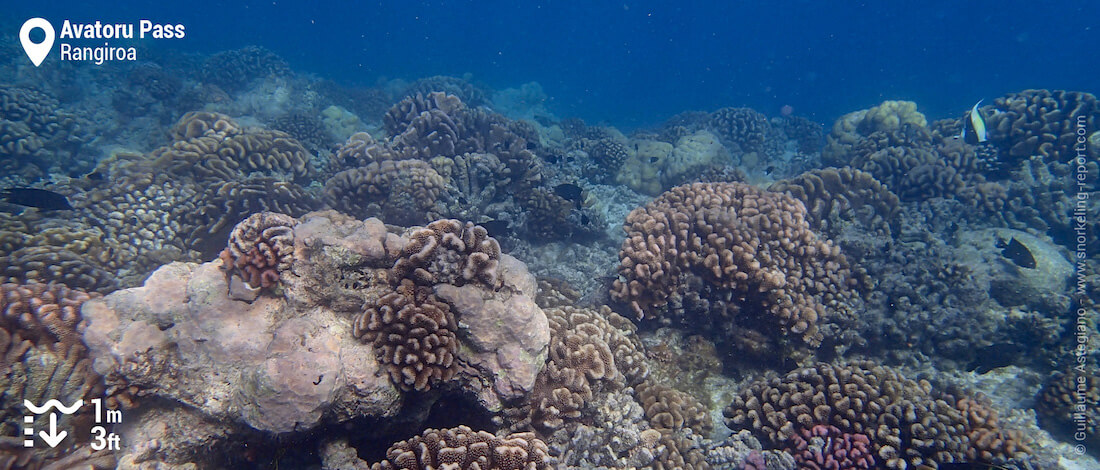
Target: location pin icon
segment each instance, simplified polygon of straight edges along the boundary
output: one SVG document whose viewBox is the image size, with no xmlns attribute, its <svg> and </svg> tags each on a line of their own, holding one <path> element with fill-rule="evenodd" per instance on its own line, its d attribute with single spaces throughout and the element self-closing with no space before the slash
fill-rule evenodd
<svg viewBox="0 0 1100 470">
<path fill-rule="evenodd" d="M 55 39 L 55 32 L 51 24 L 46 20 L 42 18 L 31 18 L 24 23 L 20 30 L 20 41 L 26 53 L 36 67 L 40 65 L 49 53 Z M 30 38 L 30 32 L 36 28 L 41 28 L 45 34 L 44 40 L 40 43 L 34 43 Z"/>
</svg>

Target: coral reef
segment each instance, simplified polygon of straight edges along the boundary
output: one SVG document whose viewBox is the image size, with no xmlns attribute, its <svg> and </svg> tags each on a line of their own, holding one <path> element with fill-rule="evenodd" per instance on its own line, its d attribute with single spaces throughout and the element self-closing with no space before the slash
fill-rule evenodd
<svg viewBox="0 0 1100 470">
<path fill-rule="evenodd" d="M 438 211 L 435 207 L 440 195 L 446 188 L 446 181 L 427 163 L 416 160 L 403 160 L 397 161 L 386 160 L 339 172 L 325 183 L 324 199 L 329 206 L 356 217 L 378 217 L 390 223 L 406 225 L 424 223 L 434 218 Z"/>
<path fill-rule="evenodd" d="M 899 144 L 913 139 L 912 132 L 918 133 L 928 124 L 925 116 L 916 110 L 916 104 L 908 101 L 885 101 L 878 106 L 844 115 L 835 122 L 831 131 L 826 137 L 826 145 L 822 153 L 823 162 L 827 165 L 841 167 L 848 165 L 853 155 L 853 149 L 864 141 L 875 142 L 879 148 Z M 866 151 L 856 153 L 871 153 Z"/>
<path fill-rule="evenodd" d="M 677 431 L 685 428 L 691 428 L 696 435 L 708 435 L 712 428 L 709 412 L 698 400 L 686 393 L 662 384 L 645 381 L 635 386 L 639 402 L 643 405 L 646 416 L 653 428 L 662 431 Z"/>
<path fill-rule="evenodd" d="M 875 462 L 869 438 L 865 434 L 853 433 L 846 433 L 834 426 L 818 424 L 809 429 L 804 429 L 792 436 L 789 444 L 797 465 L 801 468 L 816 470 L 834 469 L 841 470 L 872 469 Z"/>
<path fill-rule="evenodd" d="M 1010 161 L 1021 161 L 1036 155 L 1046 162 L 1064 162 L 1075 156 L 1078 139 L 1078 126 L 1094 131 L 1100 126 L 1100 105 L 1094 95 L 1089 93 L 1059 90 L 1036 90 L 1032 89 L 1006 95 L 995 99 L 991 105 L 984 106 L 980 110 L 986 118 L 990 141 L 1006 153 Z"/>
<path fill-rule="evenodd" d="M 765 152 L 770 135 L 773 131 L 770 122 L 763 114 L 749 108 L 723 108 L 711 113 L 708 127 L 727 143 L 736 149 L 735 153 L 740 154 L 754 153 L 761 154 Z"/>
<path fill-rule="evenodd" d="M 83 121 L 75 114 L 65 111 L 56 99 L 45 93 L 34 89 L 10 86 L 0 86 L 0 157 L 0 161 L 9 160 L 18 165 L 19 172 L 29 182 L 36 181 L 49 172 L 67 173 L 73 169 L 84 170 L 92 163 L 79 154 L 87 139 L 82 130 Z"/>
<path fill-rule="evenodd" d="M 371 466 L 371 470 L 415 470 L 439 468 L 452 468 L 458 470 L 549 470 L 552 464 L 546 445 L 531 433 L 516 433 L 500 437 L 484 431 L 475 431 L 465 425 L 449 429 L 427 429 L 420 435 L 395 444 L 387 451 L 385 460 Z"/>
<path fill-rule="evenodd" d="M 220 52 L 209 57 L 203 66 L 201 74 L 203 82 L 215 85 L 229 92 L 241 91 L 253 80 L 270 76 L 283 76 L 291 73 L 286 61 L 274 53 L 264 48 L 256 46 L 248 46 L 243 48 L 235 50 Z"/>
<path fill-rule="evenodd" d="M 231 123 L 231 118 L 213 113 L 188 113 L 176 124 L 173 133 L 177 140 L 170 145 L 156 149 L 150 155 L 154 166 L 161 170 L 191 177 L 198 181 L 221 180 L 232 180 L 250 176 L 275 176 L 288 181 L 302 182 L 312 177 L 314 173 L 309 152 L 297 141 L 284 132 L 252 128 L 242 128 Z"/>
<path fill-rule="evenodd" d="M 1043 386 L 1036 398 L 1036 409 L 1044 419 L 1042 423 L 1046 427 L 1058 431 L 1075 430 L 1078 437 L 1084 436 L 1093 443 L 1100 442 L 1100 371 L 1093 367 L 1054 373 Z"/>
<path fill-rule="evenodd" d="M 94 296 L 56 284 L 22 284 L 0 283 L 0 371 L 0 387 L 3 391 L 0 410 L 0 430 L 7 436 L 20 436 L 27 425 L 24 420 L 24 400 L 42 407 L 49 400 L 58 400 L 67 407 L 79 400 L 108 399 L 103 379 L 92 367 L 92 359 L 76 328 L 82 319 L 79 308 Z M 69 468 L 87 457 L 88 449 L 70 439 L 59 447 L 39 445 L 32 448 L 23 447 L 23 440 L 12 437 L 12 441 L 0 444 L 0 468 Z M 80 407 L 75 414 L 62 414 L 55 424 L 76 434 L 86 435 L 94 421 L 91 407 Z M 98 468 L 113 468 L 113 456 L 109 454 L 88 461 Z M 118 407 L 112 399 L 110 408 Z M 36 420 L 47 419 L 43 415 Z"/>
<path fill-rule="evenodd" d="M 270 212 L 261 212 L 250 216 L 235 226 L 229 238 L 229 244 L 220 256 L 228 277 L 236 277 L 253 289 L 267 288 L 276 285 L 279 281 L 281 273 L 290 269 L 293 258 L 294 245 L 293 228 L 297 223 L 294 218 L 283 214 Z"/>
<path fill-rule="evenodd" d="M 366 305 L 364 313 L 353 324 L 353 334 L 360 339 L 373 345 L 378 360 L 387 367 L 391 380 L 404 390 L 429 390 L 434 383 L 449 380 L 455 373 L 454 357 L 458 347 L 455 331 L 457 324 L 449 306 L 436 298 L 429 288 L 416 286 L 411 280 L 404 279 L 394 292 L 389 293 Z"/>
<path fill-rule="evenodd" d="M 605 306 L 597 310 L 568 307 L 548 308 L 546 312 L 551 331 L 549 352 L 545 368 L 538 376 L 534 389 L 521 407 L 507 410 L 513 422 L 512 429 L 532 428 L 546 432 L 551 432 L 579 419 L 598 393 L 609 392 L 640 382 L 648 375 L 648 367 L 641 345 L 633 335 L 634 325 Z"/>
<path fill-rule="evenodd" d="M 467 283 L 479 283 L 491 289 L 498 289 L 503 282 L 498 269 L 501 252 L 498 242 L 488 235 L 485 229 L 470 222 L 462 223 L 453 219 L 435 221 L 422 228 L 414 229 L 407 234 L 409 242 L 393 265 L 393 273 L 397 279 L 408 278 L 420 284 L 449 284 L 461 286 Z"/>
<path fill-rule="evenodd" d="M 774 183 L 767 190 L 777 192 L 786 192 L 802 202 L 807 209 L 807 218 L 814 229 L 831 237 L 839 236 L 843 225 L 858 222 L 865 232 L 877 233 L 888 237 L 900 232 L 898 215 L 900 200 L 890 190 L 868 173 L 852 168 L 828 168 L 804 173 L 796 177 Z"/>
<path fill-rule="evenodd" d="M 703 314 L 712 318 L 725 316 L 727 320 L 766 337 L 778 338 L 793 332 L 807 345 L 816 346 L 824 339 L 817 323 L 827 315 L 846 312 L 850 291 L 847 264 L 838 247 L 817 237 L 809 228 L 802 203 L 785 194 L 763 191 L 742 183 L 697 183 L 674 188 L 628 216 L 624 227 L 628 235 L 620 252 L 619 276 L 610 292 L 614 299 L 629 304 L 639 318 L 656 317 L 669 310 L 668 306 L 696 289 L 684 279 L 692 277 L 724 293 L 721 297 L 728 301 L 721 313 L 717 310 Z"/>
<path fill-rule="evenodd" d="M 273 224 L 283 246 L 293 238 L 291 268 L 282 276 L 278 292 L 244 300 L 236 299 L 219 261 L 204 264 L 172 263 L 156 271 L 141 287 L 122 290 L 85 303 L 81 333 L 109 387 L 139 390 L 152 408 L 142 408 L 131 422 L 135 433 L 161 439 L 159 448 L 144 447 L 135 437 L 118 456 L 125 461 L 170 464 L 209 462 L 203 448 L 233 446 L 232 436 L 254 436 L 256 432 L 295 437 L 321 426 L 363 418 L 378 419 L 402 414 L 403 391 L 394 382 L 417 387 L 417 378 L 433 377 L 430 371 L 406 381 L 406 370 L 394 381 L 383 372 L 398 347 L 386 353 L 395 336 L 419 338 L 429 316 L 448 327 L 447 343 L 432 351 L 454 369 L 447 374 L 455 389 L 469 390 L 479 406 L 498 411 L 502 403 L 530 394 L 546 354 L 550 331 L 542 311 L 534 304 L 535 282 L 520 262 L 502 253 L 495 260 L 500 289 L 495 290 L 475 279 L 460 286 L 448 284 L 420 285 L 393 273 L 395 263 L 417 239 L 392 233 L 377 219 L 360 221 L 329 211 L 298 216 L 296 224 Z M 376 319 L 385 323 L 378 348 L 356 338 L 371 330 L 363 310 L 377 309 Z M 416 410 L 375 430 L 381 436 L 425 420 Z M 434 382 L 429 379 L 420 383 L 421 397 L 440 396 Z M 156 421 L 173 413 L 191 416 L 166 427 Z M 256 218 L 259 222 L 274 217 L 266 213 Z M 253 230 L 266 224 L 244 223 Z M 381 350 L 384 361 L 375 360 Z"/>
<path fill-rule="evenodd" d="M 897 469 L 915 468 L 922 465 L 937 469 L 939 464 L 957 462 L 981 462 L 1002 463 L 1030 452 L 1027 438 L 1021 433 L 1000 428 L 996 412 L 978 399 L 937 390 L 928 382 L 909 380 L 895 370 L 868 362 L 859 362 L 846 365 L 821 364 L 792 371 L 784 376 L 755 382 L 740 393 L 724 411 L 727 426 L 734 430 L 748 429 L 772 446 L 779 447 L 804 429 L 812 429 L 816 425 L 834 426 L 844 433 L 865 435 L 870 439 L 873 456 L 886 468 Z"/>
</svg>

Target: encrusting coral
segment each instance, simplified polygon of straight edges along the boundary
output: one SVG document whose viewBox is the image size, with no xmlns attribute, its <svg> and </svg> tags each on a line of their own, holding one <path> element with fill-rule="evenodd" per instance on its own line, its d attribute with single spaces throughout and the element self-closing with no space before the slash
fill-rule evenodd
<svg viewBox="0 0 1100 470">
<path fill-rule="evenodd" d="M 782 336 L 789 332 L 800 336 L 805 343 L 814 346 L 823 340 L 817 324 L 830 311 L 845 311 L 850 292 L 848 266 L 838 247 L 814 234 L 805 218 L 806 211 L 802 203 L 786 194 L 764 191 L 743 183 L 697 183 L 673 188 L 648 204 L 631 212 L 623 225 L 628 235 L 620 251 L 619 277 L 611 289 L 611 298 L 627 303 L 640 318 L 659 317 L 672 302 L 680 302 L 692 287 L 684 278 L 701 278 L 703 284 L 727 293 L 723 296 L 729 316 L 762 316 L 763 325 L 753 325 L 744 318 L 732 318 L 767 336 Z"/>
<path fill-rule="evenodd" d="M 427 429 L 418 436 L 394 444 L 386 453 L 386 459 L 371 466 L 371 470 L 418 470 L 441 469 L 466 470 L 549 470 L 553 462 L 548 453 L 547 446 L 532 433 L 516 433 L 498 437 L 485 431 L 475 431 L 466 425 L 448 429 Z"/>
<path fill-rule="evenodd" d="M 1030 453 L 1026 437 L 1020 432 L 999 428 L 997 413 L 977 399 L 936 390 L 926 381 L 909 380 L 895 370 L 868 362 L 857 362 L 845 365 L 819 364 L 793 371 L 781 377 L 758 381 L 742 391 L 724 411 L 727 426 L 734 430 L 748 429 L 774 448 L 781 447 L 803 429 L 812 429 L 818 425 L 834 426 L 844 433 L 867 435 L 876 460 L 888 469 L 909 469 L 924 465 L 935 469 L 942 463 L 963 462 L 1001 463 Z"/>
</svg>

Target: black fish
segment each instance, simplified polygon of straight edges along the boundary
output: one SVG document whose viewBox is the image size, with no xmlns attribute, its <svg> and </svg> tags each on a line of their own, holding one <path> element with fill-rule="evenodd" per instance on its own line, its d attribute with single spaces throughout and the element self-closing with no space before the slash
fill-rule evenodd
<svg viewBox="0 0 1100 470">
<path fill-rule="evenodd" d="M 558 184 L 554 189 L 555 193 L 565 199 L 578 202 L 578 203 L 582 201 L 582 197 L 583 189 L 577 185 L 569 183 Z"/>
<path fill-rule="evenodd" d="M 10 188 L 8 189 L 0 190 L 0 195 L 7 203 L 29 207 L 33 207 L 42 210 L 72 210 L 73 208 L 65 196 L 56 192 L 42 189 L 28 188 Z"/>
<path fill-rule="evenodd" d="M 500 220 L 489 220 L 487 221 L 479 222 L 478 225 L 483 226 L 490 236 L 500 236 L 505 235 L 510 224 L 506 221 Z"/>
<path fill-rule="evenodd" d="M 1030 250 L 1023 244 L 1014 237 L 1006 244 L 1001 240 L 997 246 L 1003 249 L 1001 255 L 1010 260 L 1018 266 L 1029 269 L 1035 269 L 1037 266 L 1036 260 Z"/>
<path fill-rule="evenodd" d="M 998 343 L 981 349 L 976 355 L 976 359 L 967 365 L 966 370 L 982 374 L 998 368 L 1015 364 L 1020 357 L 1024 352 L 1023 346 L 1013 343 Z"/>
</svg>

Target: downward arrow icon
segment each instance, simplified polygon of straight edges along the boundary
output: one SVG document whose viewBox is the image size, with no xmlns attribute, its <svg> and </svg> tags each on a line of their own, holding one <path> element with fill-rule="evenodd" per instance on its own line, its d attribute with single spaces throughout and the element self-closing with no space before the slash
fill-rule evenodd
<svg viewBox="0 0 1100 470">
<path fill-rule="evenodd" d="M 67 435 L 67 431 L 57 432 L 57 417 L 56 413 L 50 413 L 50 432 L 42 431 L 38 432 L 40 436 L 51 448 L 55 447 L 63 441 Z"/>
</svg>

